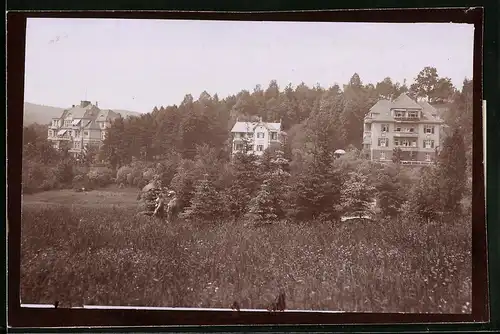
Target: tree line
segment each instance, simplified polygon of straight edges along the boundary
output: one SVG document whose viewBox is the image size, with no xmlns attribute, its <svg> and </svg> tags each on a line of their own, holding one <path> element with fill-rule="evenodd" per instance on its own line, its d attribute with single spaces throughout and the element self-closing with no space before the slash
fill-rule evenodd
<svg viewBox="0 0 500 334">
<path fill-rule="evenodd" d="M 238 219 L 245 216 L 257 219 L 279 219 L 293 217 L 298 219 L 337 218 L 341 215 L 370 212 L 372 199 L 377 199 L 379 209 L 384 216 L 416 211 L 423 217 L 431 218 L 436 214 L 457 209 L 467 190 L 464 175 L 470 175 L 470 170 L 461 168 L 471 160 L 472 132 L 472 80 L 465 79 L 461 89 L 454 88 L 449 78 L 440 78 L 435 68 L 425 67 L 409 87 L 387 78 L 375 84 L 364 84 L 357 73 L 341 89 L 338 84 L 327 88 L 319 86 L 309 87 L 303 83 L 294 88 L 290 84 L 282 90 L 274 79 L 264 91 L 259 85 L 251 92 L 245 90 L 224 99 L 203 92 L 197 100 L 187 94 L 180 105 L 154 107 L 153 111 L 138 117 L 120 118 L 114 121 L 100 150 L 83 160 L 89 162 L 96 158 L 107 163 L 112 171 L 112 180 L 141 188 L 156 174 L 165 185 L 175 189 L 180 199 L 186 219 L 228 216 Z M 364 160 L 362 156 L 362 137 L 363 119 L 371 106 L 380 98 L 393 99 L 403 92 L 413 97 L 425 98 L 432 103 L 448 103 L 449 109 L 443 116 L 449 126 L 441 155 L 434 166 L 422 169 L 422 174 L 414 175 L 397 164 L 383 165 Z M 252 120 L 259 118 L 272 122 L 281 120 L 288 139 L 277 151 L 267 151 L 262 158 L 238 154 L 231 159 L 231 128 L 237 120 Z M 46 131 L 38 136 L 33 125 L 25 129 L 24 159 L 43 164 L 56 162 L 56 179 L 66 182 L 74 176 L 69 174 L 69 166 L 73 163 L 63 147 L 58 153 L 46 142 Z M 348 152 L 345 157 L 335 160 L 332 154 L 337 148 L 345 148 Z"/>
</svg>

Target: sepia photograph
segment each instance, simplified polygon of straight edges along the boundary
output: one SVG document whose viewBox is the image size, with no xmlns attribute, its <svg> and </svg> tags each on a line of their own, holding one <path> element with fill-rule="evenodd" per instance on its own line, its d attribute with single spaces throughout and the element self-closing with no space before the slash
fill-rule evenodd
<svg viewBox="0 0 500 334">
<path fill-rule="evenodd" d="M 285 312 L 346 312 L 472 314 L 472 150 L 474 25 L 457 23 L 377 23 L 55 18 L 28 18 L 26 27 L 22 167 L 21 256 L 20 286 L 21 306 L 63 308 L 157 307 L 162 309 Z"/>
</svg>

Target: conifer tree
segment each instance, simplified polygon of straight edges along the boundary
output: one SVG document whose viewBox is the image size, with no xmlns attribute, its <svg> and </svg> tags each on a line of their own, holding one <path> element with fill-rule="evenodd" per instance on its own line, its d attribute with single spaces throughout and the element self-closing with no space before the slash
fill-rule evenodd
<svg viewBox="0 0 500 334">
<path fill-rule="evenodd" d="M 428 221 L 429 220 L 437 218 L 441 209 L 440 188 L 440 172 L 438 166 L 429 166 L 422 169 L 419 180 L 413 187 L 408 198 L 408 202 L 410 206 L 411 211 L 419 217 Z"/>
<path fill-rule="evenodd" d="M 241 152 L 237 152 L 233 157 L 231 164 L 233 179 L 232 185 L 227 189 L 225 194 L 230 213 L 234 218 L 238 218 L 244 215 L 247 211 L 248 205 L 255 194 L 259 186 L 259 182 L 257 158 L 254 154 L 250 154 Z"/>
<path fill-rule="evenodd" d="M 206 174 L 203 179 L 198 181 L 192 198 L 189 207 L 187 207 L 181 217 L 182 217 L 188 220 L 207 221 L 213 221 L 221 218 L 223 211 L 222 201 L 218 192 L 212 180 Z"/>
<path fill-rule="evenodd" d="M 438 163 L 440 175 L 442 208 L 446 212 L 459 212 L 460 203 L 466 190 L 467 166 L 465 145 L 461 130 L 456 129 L 451 136 L 446 138 L 443 144 L 443 148 L 439 156 Z"/>
<path fill-rule="evenodd" d="M 406 199 L 405 192 L 399 178 L 399 169 L 393 168 L 384 168 L 381 172 L 375 186 L 377 193 L 378 206 L 380 209 L 382 216 L 387 217 L 394 217 L 398 215 L 402 206 Z"/>
<path fill-rule="evenodd" d="M 341 203 L 343 210 L 343 214 L 349 216 L 357 216 L 361 217 L 365 215 L 369 215 L 373 213 L 371 207 L 375 193 L 375 189 L 368 181 L 368 176 L 363 174 L 358 170 L 354 170 L 348 174 L 348 179 L 344 184 L 341 190 Z"/>
</svg>

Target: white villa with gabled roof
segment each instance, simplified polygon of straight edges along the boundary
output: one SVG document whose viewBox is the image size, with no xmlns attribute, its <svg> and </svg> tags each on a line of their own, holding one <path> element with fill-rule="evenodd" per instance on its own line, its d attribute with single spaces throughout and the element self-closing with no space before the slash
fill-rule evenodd
<svg viewBox="0 0 500 334">
<path fill-rule="evenodd" d="M 281 119 L 279 123 L 267 122 L 263 122 L 261 118 L 259 121 L 247 122 L 248 121 L 243 122 L 237 121 L 231 131 L 233 137 L 232 140 L 232 153 L 243 152 L 246 146 L 249 154 L 262 155 L 265 150 L 273 146 L 278 146 L 282 144 L 286 134 L 281 129 Z"/>
</svg>

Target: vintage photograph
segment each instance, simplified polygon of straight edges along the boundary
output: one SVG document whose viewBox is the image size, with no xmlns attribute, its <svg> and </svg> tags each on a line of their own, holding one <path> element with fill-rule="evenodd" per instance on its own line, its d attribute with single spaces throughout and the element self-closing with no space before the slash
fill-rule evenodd
<svg viewBox="0 0 500 334">
<path fill-rule="evenodd" d="M 472 313 L 472 98 L 474 25 L 443 23 L 366 23 L 50 18 L 28 18 L 26 33 L 25 78 L 23 132 L 21 254 L 21 304 L 62 308 L 136 306 L 181 309 L 209 309 L 233 312 L 252 310 L 283 312 Z"/>
</svg>

